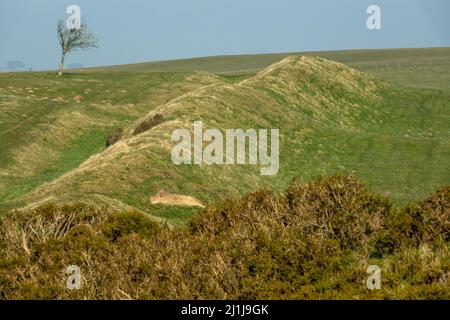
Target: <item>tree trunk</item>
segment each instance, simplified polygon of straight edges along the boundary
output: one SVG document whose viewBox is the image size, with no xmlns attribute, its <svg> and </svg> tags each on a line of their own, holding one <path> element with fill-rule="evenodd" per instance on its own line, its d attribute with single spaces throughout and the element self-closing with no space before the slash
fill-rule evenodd
<svg viewBox="0 0 450 320">
<path fill-rule="evenodd" d="M 60 62 L 58 76 L 62 76 L 63 75 L 64 65 L 65 56 L 65 52 L 62 52 L 61 56 L 61 60 Z"/>
</svg>

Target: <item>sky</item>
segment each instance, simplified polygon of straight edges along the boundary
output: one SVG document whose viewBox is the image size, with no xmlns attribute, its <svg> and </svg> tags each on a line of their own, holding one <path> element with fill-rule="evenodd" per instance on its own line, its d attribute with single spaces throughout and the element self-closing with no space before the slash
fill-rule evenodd
<svg viewBox="0 0 450 320">
<path fill-rule="evenodd" d="M 59 19 L 67 19 L 66 7 L 73 4 L 80 6 L 82 18 L 99 40 L 99 48 L 67 54 L 66 64 L 80 63 L 86 66 L 108 65 L 218 55 L 355 49 L 429 47 L 450 47 L 450 0 L 444 0 L 69 0 L 0 0 L 0 69 L 10 60 L 22 60 L 29 69 L 56 69 L 59 61 L 60 50 L 56 35 L 56 24 Z M 381 10 L 381 30 L 369 30 L 365 24 L 369 15 L 366 11 L 369 5 L 378 5 Z"/>
</svg>

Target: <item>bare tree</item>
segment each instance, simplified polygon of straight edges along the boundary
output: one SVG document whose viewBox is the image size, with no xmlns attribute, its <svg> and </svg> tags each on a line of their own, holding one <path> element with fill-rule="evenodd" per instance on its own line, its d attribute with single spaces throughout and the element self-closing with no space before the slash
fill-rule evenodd
<svg viewBox="0 0 450 320">
<path fill-rule="evenodd" d="M 60 44 L 61 48 L 61 58 L 58 75 L 62 76 L 64 68 L 64 62 L 66 54 L 72 51 L 80 49 L 82 50 L 94 47 L 98 47 L 97 44 L 97 40 L 95 36 L 87 30 L 87 27 L 85 23 L 81 23 L 80 29 L 68 29 L 63 20 L 59 20 L 57 26 L 57 31 Z"/>
</svg>

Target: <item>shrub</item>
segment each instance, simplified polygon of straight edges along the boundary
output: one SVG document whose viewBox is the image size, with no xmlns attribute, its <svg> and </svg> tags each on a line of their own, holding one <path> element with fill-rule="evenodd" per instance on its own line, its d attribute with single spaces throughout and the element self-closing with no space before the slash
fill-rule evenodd
<svg viewBox="0 0 450 320">
<path fill-rule="evenodd" d="M 163 116 L 160 114 L 156 114 L 141 122 L 135 129 L 133 133 L 133 135 L 137 135 L 144 132 L 149 130 L 154 127 L 162 123 L 164 120 Z"/>
<path fill-rule="evenodd" d="M 107 138 L 106 143 L 106 147 L 110 147 L 121 139 L 124 133 L 124 132 L 123 128 L 116 128 Z"/>
<path fill-rule="evenodd" d="M 428 243 L 440 243 L 450 241 L 450 187 L 445 187 L 424 201 L 409 206 L 400 210 L 393 210 L 386 216 L 383 230 L 377 235 L 374 246 L 378 254 L 392 253 L 405 247 L 410 246 L 419 246 Z"/>
<path fill-rule="evenodd" d="M 302 232 L 309 232 L 320 233 L 324 236 L 339 240 L 343 248 L 353 248 L 367 242 L 371 236 L 382 228 L 384 216 L 391 211 L 391 204 L 386 200 L 369 192 L 364 185 L 352 177 L 335 176 L 327 179 L 319 178 L 306 184 L 302 184 L 295 182 L 288 188 L 287 195 L 290 211 L 294 214 L 301 225 Z"/>
<path fill-rule="evenodd" d="M 449 188 L 442 189 L 427 200 L 405 208 L 395 208 L 388 201 L 370 193 L 363 184 L 351 177 L 319 178 L 306 184 L 294 181 L 285 193 L 279 194 L 266 190 L 251 193 L 238 200 L 230 200 L 206 209 L 183 228 L 168 228 L 141 212 L 115 212 L 109 209 L 76 204 L 63 206 L 47 204 L 31 210 L 14 211 L 0 219 L 0 298 L 9 299 L 130 299 L 383 299 L 450 298 L 450 245 L 448 236 L 449 210 Z M 365 287 L 366 270 L 369 264 L 378 264 L 382 269 L 382 290 L 370 291 Z M 65 269 L 72 264 L 78 265 L 82 272 L 82 286 L 80 290 L 67 290 Z"/>
<path fill-rule="evenodd" d="M 450 241 L 450 186 L 447 186 L 438 191 L 426 200 L 419 203 L 417 210 L 421 212 L 422 214 L 427 216 L 427 221 L 429 225 L 429 231 L 430 229 L 429 238 L 424 238 L 425 242 L 426 241 L 440 237 L 444 241 Z"/>
<path fill-rule="evenodd" d="M 102 229 L 105 235 L 110 239 L 115 242 L 121 237 L 131 234 L 136 234 L 142 237 L 149 237 L 156 234 L 158 230 L 158 224 L 148 218 L 141 213 L 137 212 L 125 212 L 112 215 L 106 220 L 104 225 Z"/>
</svg>

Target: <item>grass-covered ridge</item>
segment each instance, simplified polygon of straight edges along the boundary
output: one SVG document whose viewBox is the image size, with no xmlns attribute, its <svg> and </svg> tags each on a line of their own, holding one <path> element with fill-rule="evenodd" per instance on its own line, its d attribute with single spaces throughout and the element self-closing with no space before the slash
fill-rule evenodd
<svg viewBox="0 0 450 320">
<path fill-rule="evenodd" d="M 450 48 L 372 50 L 216 57 L 75 70 L 60 78 L 49 72 L 0 73 L 0 299 L 26 298 L 201 299 L 289 299 L 334 298 L 375 299 L 450 298 L 450 91 Z M 172 130 L 189 128 L 199 119 L 206 128 L 281 129 L 280 170 L 276 176 L 262 177 L 258 166 L 241 165 L 221 166 L 175 166 L 170 160 Z M 66 290 L 66 267 L 75 264 L 82 268 L 82 290 Z M 382 290 L 370 291 L 365 286 L 368 265 L 378 265 L 382 271 Z"/>
<path fill-rule="evenodd" d="M 244 194 L 266 186 L 283 191 L 294 175 L 306 180 L 317 175 L 340 173 L 357 175 L 373 191 L 388 194 L 395 203 L 405 203 L 426 197 L 436 189 L 450 183 L 449 145 L 450 97 L 447 78 L 450 73 L 450 48 L 432 49 L 416 49 L 307 53 L 306 57 L 282 55 L 217 57 L 149 64 L 78 70 L 59 78 L 46 72 L 0 74 L 0 141 L 2 145 L 0 156 L 0 215 L 12 208 L 39 205 L 47 201 L 67 203 L 80 201 L 113 207 L 119 210 L 137 209 L 167 220 L 173 224 L 185 223 L 198 209 L 194 207 L 167 205 L 151 202 L 158 194 L 187 202 L 209 204 L 231 197 L 237 198 Z M 281 169 L 276 177 L 260 177 L 258 168 L 251 166 L 175 167 L 170 160 L 170 133 L 174 128 L 183 127 L 191 128 L 193 120 L 202 120 L 206 127 L 227 128 L 281 128 Z M 159 114 L 163 120 L 144 132 L 134 135 L 137 128 Z M 104 145 L 107 139 L 115 131 L 121 132 L 121 140 L 108 148 Z M 314 54 L 328 59 L 314 58 Z M 195 70 L 215 72 L 219 75 Z"/>
<path fill-rule="evenodd" d="M 186 209 L 180 208 L 173 212 L 164 207 L 152 205 L 150 198 L 162 190 L 175 194 L 193 197 L 206 204 L 232 197 L 267 186 L 282 190 L 295 175 L 307 180 L 316 175 L 329 175 L 337 172 L 356 174 L 374 190 L 381 192 L 389 192 L 392 198 L 402 203 L 424 197 L 437 188 L 450 183 L 448 156 L 450 134 L 448 106 L 450 95 L 441 91 L 412 89 L 399 87 L 338 63 L 318 58 L 295 56 L 285 59 L 250 77 L 236 81 L 210 76 L 210 82 L 153 108 L 150 112 L 126 126 L 124 138 L 107 149 L 91 157 L 72 170 L 18 198 L 19 203 L 34 204 L 46 199 L 62 202 L 84 199 L 101 203 L 115 201 L 158 215 L 175 223 L 186 220 Z M 280 172 L 274 177 L 261 177 L 256 166 L 175 166 L 169 157 L 173 144 L 170 139 L 172 131 L 179 128 L 191 128 L 195 120 L 202 120 L 206 127 L 224 130 L 228 128 L 279 128 L 281 137 L 280 146 Z M 164 121 L 151 129 L 133 136 L 134 129 L 146 119 L 157 114 L 162 115 Z"/>
<path fill-rule="evenodd" d="M 128 126 L 158 105 L 199 87 L 216 81 L 216 77 L 211 75 L 174 73 L 170 74 L 154 73 L 139 75 L 124 72 L 120 73 L 111 73 L 96 72 L 86 73 L 68 74 L 61 78 L 56 79 L 53 73 L 13 73 L 0 75 L 0 137 L 2 145 L 2 152 L 0 156 L 0 208 L 11 208 L 11 202 L 44 183 L 52 180 L 78 166 L 91 156 L 103 150 L 107 136 L 116 128 Z"/>
<path fill-rule="evenodd" d="M 372 193 L 354 177 L 336 177 L 320 178 L 304 183 L 294 180 L 282 194 L 264 190 L 250 194 L 239 200 L 228 200 L 219 205 L 207 208 L 186 227 L 174 229 L 150 219 L 148 215 L 138 212 L 115 213 L 107 208 L 101 209 L 82 205 L 60 206 L 50 204 L 31 210 L 12 212 L 0 220 L 0 298 L 125 299 L 233 299 L 437 299 L 450 298 L 450 190 L 447 186 L 425 200 L 402 208 L 396 206 L 387 198 Z M 80 290 L 66 290 L 66 267 L 74 264 L 81 268 L 82 286 Z M 365 271 L 369 265 L 377 265 L 381 268 L 382 290 L 369 291 L 365 284 L 368 275 Z"/>
</svg>

